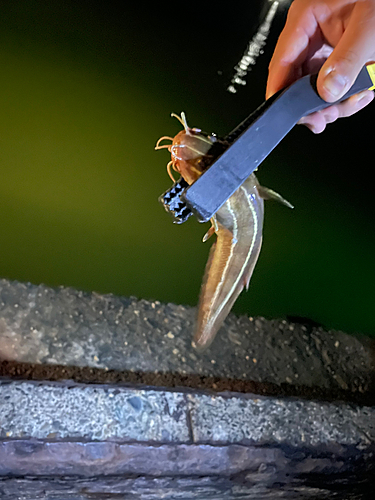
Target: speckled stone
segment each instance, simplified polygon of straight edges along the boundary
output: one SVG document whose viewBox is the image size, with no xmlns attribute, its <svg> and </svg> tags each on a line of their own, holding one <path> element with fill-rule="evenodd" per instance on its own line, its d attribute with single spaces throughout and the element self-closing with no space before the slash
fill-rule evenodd
<svg viewBox="0 0 375 500">
<path fill-rule="evenodd" d="M 24 500 L 66 498 L 76 499 L 117 497 L 143 500 L 165 498 L 187 500 L 206 498 L 233 500 L 252 498 L 263 500 L 278 498 L 312 499 L 363 499 L 363 491 L 372 491 L 374 485 L 375 423 L 375 408 L 361 407 L 340 403 L 333 404 L 235 394 L 218 395 L 166 390 L 119 388 L 68 383 L 4 382 L 0 383 L 0 497 L 9 500 Z"/>
<path fill-rule="evenodd" d="M 363 491 L 374 489 L 375 407 L 339 402 L 337 394 L 352 402 L 358 393 L 373 401 L 373 352 L 370 340 L 352 337 L 341 332 L 328 332 L 319 327 L 280 320 L 229 316 L 217 338 L 208 351 L 201 356 L 190 346 L 195 310 L 172 304 L 86 293 L 70 289 L 56 289 L 0 280 L 0 364 L 4 378 L 0 382 L 0 498 L 11 500 L 72 498 L 82 500 L 87 498 L 182 499 L 216 498 L 225 500 L 286 498 L 290 499 L 345 498 L 360 499 Z M 239 381 L 248 381 L 244 393 L 231 389 Z M 268 398 L 252 394 L 253 380 L 260 383 L 258 394 L 269 394 Z M 326 394 L 326 401 L 308 400 L 308 394 Z M 299 397 L 289 397 L 296 386 L 301 387 Z M 319 388 L 321 393 L 308 392 L 305 388 Z M 136 386 L 132 385 L 130 374 L 135 374 Z M 79 383 L 88 379 L 96 385 Z M 206 376 L 209 385 L 200 386 Z M 14 380 L 20 376 L 31 380 Z M 268 384 L 277 384 L 271 391 Z"/>
<path fill-rule="evenodd" d="M 375 443 L 375 408 L 366 407 L 362 408 L 341 404 L 333 404 L 272 398 L 252 398 L 224 397 L 195 394 L 188 396 L 192 423 L 192 428 L 195 442 L 251 444 L 266 445 L 286 444 L 297 448 L 306 446 L 310 447 L 326 445 L 330 446 L 353 445 L 361 449 Z"/>
<path fill-rule="evenodd" d="M 182 393 L 147 390 L 136 390 L 120 388 L 105 388 L 98 386 L 71 386 L 54 384 L 14 383 L 0 384 L 0 438 L 8 437 L 19 438 L 26 436 L 33 438 L 50 439 L 80 439 L 99 440 L 116 439 L 120 441 L 159 442 L 183 442 L 189 440 L 189 432 L 186 417 L 187 413 L 185 397 Z"/>
<path fill-rule="evenodd" d="M 272 445 L 286 444 L 293 447 L 340 446 L 357 446 L 359 450 L 375 444 L 375 408 L 354 406 L 341 403 L 332 404 L 307 401 L 252 397 L 240 394 L 227 396 L 189 393 L 165 390 L 118 388 L 91 386 L 21 382 L 0 383 L 0 437 L 50 439 L 116 440 L 123 442 L 183 443 L 215 445 L 219 444 Z"/>
<path fill-rule="evenodd" d="M 211 347 L 201 355 L 190 346 L 196 309 L 178 305 L 78 291 L 66 288 L 53 289 L 48 287 L 0 280 L 0 357 L 4 360 L 53 366 L 89 367 L 122 372 L 167 373 L 213 377 L 230 380 L 247 380 L 281 384 L 365 393 L 372 389 L 374 365 L 372 358 L 373 354 L 369 339 L 351 336 L 341 332 L 325 330 L 319 327 L 280 320 L 229 316 Z"/>
</svg>

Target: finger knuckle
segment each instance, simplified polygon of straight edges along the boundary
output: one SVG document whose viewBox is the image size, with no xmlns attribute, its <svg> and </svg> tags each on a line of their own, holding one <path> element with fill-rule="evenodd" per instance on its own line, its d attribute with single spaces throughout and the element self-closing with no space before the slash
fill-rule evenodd
<svg viewBox="0 0 375 500">
<path fill-rule="evenodd" d="M 358 52 L 354 50 L 349 48 L 343 53 L 336 56 L 335 63 L 335 67 L 338 69 L 344 69 L 349 66 L 351 67 L 357 65 L 360 58 Z"/>
<path fill-rule="evenodd" d="M 289 8 L 287 17 L 288 21 L 293 21 L 297 18 L 299 18 L 302 13 L 306 11 L 307 7 L 308 9 L 310 4 L 310 0 L 294 0 L 291 4 Z"/>
</svg>

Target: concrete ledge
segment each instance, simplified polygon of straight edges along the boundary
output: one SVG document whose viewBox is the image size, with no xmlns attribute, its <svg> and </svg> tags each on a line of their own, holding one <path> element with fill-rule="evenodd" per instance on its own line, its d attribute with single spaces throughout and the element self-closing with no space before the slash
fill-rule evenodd
<svg viewBox="0 0 375 500">
<path fill-rule="evenodd" d="M 236 394 L 200 394 L 196 392 L 184 392 L 149 389 L 132 389 L 128 388 L 21 382 L 2 382 L 0 386 L 1 413 L 0 418 L 1 437 L 67 440 L 114 440 L 120 442 L 150 442 L 158 444 L 176 443 L 222 445 L 235 444 L 307 447 L 324 446 L 331 450 L 345 446 L 355 446 L 360 450 L 375 444 L 375 407 L 355 407 L 342 403 L 327 403 Z"/>
<path fill-rule="evenodd" d="M 0 498 L 13 499 L 99 498 L 174 499 L 312 498 L 364 498 L 375 486 L 375 401 L 372 341 L 322 329 L 306 322 L 268 321 L 263 318 L 229 317 L 217 340 L 208 352 L 200 356 L 191 348 L 191 328 L 195 313 L 193 309 L 170 304 L 84 293 L 68 289 L 59 289 L 2 281 L 0 285 L 0 474 Z"/>
<path fill-rule="evenodd" d="M 105 295 L 91 294 L 66 288 L 54 289 L 48 287 L 0 280 L 0 358 L 3 362 L 0 366 L 0 376 L 17 376 L 53 380 L 72 378 L 79 381 L 96 382 L 125 382 L 169 386 L 189 386 L 232 391 L 255 392 L 267 386 L 273 395 L 274 386 L 282 387 L 285 395 L 307 392 L 308 397 L 319 397 L 319 390 L 325 399 L 332 399 L 364 396 L 362 402 L 375 405 L 374 342 L 368 338 L 351 336 L 339 331 L 329 331 L 304 321 L 291 321 L 229 316 L 215 341 L 207 352 L 200 355 L 191 347 L 192 329 L 196 309 L 177 305 Z"/>
<path fill-rule="evenodd" d="M 258 499 L 276 498 L 272 495 L 283 491 L 287 498 L 325 498 L 329 491 L 339 493 L 343 491 L 360 495 L 374 486 L 375 424 L 375 408 L 354 406 L 343 403 L 325 403 L 237 394 L 216 394 L 102 386 L 88 386 L 71 383 L 37 383 L 8 381 L 0 384 L 0 430 L 0 497 L 33 498 L 37 490 L 50 493 L 40 498 L 54 498 L 58 491 L 74 493 L 74 498 L 83 500 L 91 493 L 132 495 L 140 500 L 146 489 L 152 498 L 211 498 L 221 499 L 252 498 L 255 491 Z"/>
</svg>

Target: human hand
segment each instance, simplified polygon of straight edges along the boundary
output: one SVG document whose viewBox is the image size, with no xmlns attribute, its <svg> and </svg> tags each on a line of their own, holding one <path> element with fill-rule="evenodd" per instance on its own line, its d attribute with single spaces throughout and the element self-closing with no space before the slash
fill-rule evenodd
<svg viewBox="0 0 375 500">
<path fill-rule="evenodd" d="M 270 63 L 266 95 L 267 99 L 280 89 L 289 85 L 304 75 L 318 72 L 317 89 L 320 96 L 328 102 L 334 102 L 341 98 L 351 87 L 365 63 L 375 62 L 375 0 L 294 0 L 289 10 L 285 26 L 280 36 Z M 373 91 L 366 90 L 349 98 L 341 103 L 330 106 L 301 119 L 299 123 L 304 124 L 315 133 L 321 133 L 328 123 L 334 122 L 337 118 L 350 116 L 363 108 L 374 99 Z"/>
</svg>

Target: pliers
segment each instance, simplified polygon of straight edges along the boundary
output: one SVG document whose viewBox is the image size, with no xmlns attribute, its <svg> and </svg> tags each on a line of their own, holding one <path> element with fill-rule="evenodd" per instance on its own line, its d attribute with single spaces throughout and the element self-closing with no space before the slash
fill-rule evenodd
<svg viewBox="0 0 375 500">
<path fill-rule="evenodd" d="M 251 114 L 224 139 L 229 146 L 190 187 L 182 177 L 175 182 L 172 187 L 159 197 L 166 210 L 172 214 L 176 223 L 184 223 L 193 213 L 200 222 L 207 222 L 242 184 L 260 165 L 263 161 L 302 117 L 325 108 L 333 104 L 325 101 L 319 96 L 316 87 L 317 75 L 308 75 L 298 80 L 287 88 L 281 90 L 265 102 Z M 375 64 L 370 64 L 362 69 L 352 87 L 338 102 L 366 89 L 374 90 L 375 86 Z"/>
</svg>

